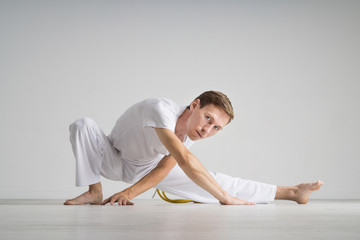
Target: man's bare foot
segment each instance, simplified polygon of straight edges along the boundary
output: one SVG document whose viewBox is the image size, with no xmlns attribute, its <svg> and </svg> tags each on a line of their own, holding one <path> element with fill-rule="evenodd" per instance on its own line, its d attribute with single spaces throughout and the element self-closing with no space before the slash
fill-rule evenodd
<svg viewBox="0 0 360 240">
<path fill-rule="evenodd" d="M 300 204 L 305 204 L 308 202 L 310 195 L 313 191 L 315 191 L 319 190 L 324 183 L 323 182 L 319 180 L 319 181 L 312 183 L 306 183 L 300 184 L 294 187 L 293 191 L 294 195 L 293 194 L 294 198 L 293 200 Z"/>
<path fill-rule="evenodd" d="M 64 205 L 80 205 L 85 204 L 100 205 L 102 202 L 103 197 L 102 192 L 102 187 L 101 182 L 100 182 L 93 184 L 89 185 L 89 190 L 86 192 L 73 199 L 70 199 L 64 202 Z"/>
<path fill-rule="evenodd" d="M 73 199 L 66 200 L 64 203 L 64 205 L 80 205 L 85 204 L 100 205 L 102 202 L 103 197 L 102 192 L 96 191 L 88 191 L 84 193 Z"/>
</svg>

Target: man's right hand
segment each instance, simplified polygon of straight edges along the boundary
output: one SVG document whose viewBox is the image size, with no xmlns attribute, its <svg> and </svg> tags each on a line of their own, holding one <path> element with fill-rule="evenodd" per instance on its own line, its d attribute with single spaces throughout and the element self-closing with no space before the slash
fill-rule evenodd
<svg viewBox="0 0 360 240">
<path fill-rule="evenodd" d="M 102 202 L 102 205 L 109 203 L 112 205 L 116 202 L 118 202 L 118 205 L 134 205 L 134 203 L 130 201 L 132 199 L 129 197 L 129 193 L 127 189 L 124 190 L 124 191 L 117 193 L 108 198 Z"/>
<path fill-rule="evenodd" d="M 223 202 L 219 201 L 221 205 L 256 205 L 255 203 L 240 199 L 239 199 L 235 197 L 229 196 L 229 197 L 226 202 Z"/>
<path fill-rule="evenodd" d="M 166 148 L 175 159 L 179 166 L 192 181 L 215 197 L 221 204 L 226 205 L 254 205 L 254 203 L 239 199 L 229 196 L 209 173 L 199 160 L 191 153 L 179 139 L 174 132 L 168 129 L 162 128 L 154 128 L 160 140 Z"/>
</svg>

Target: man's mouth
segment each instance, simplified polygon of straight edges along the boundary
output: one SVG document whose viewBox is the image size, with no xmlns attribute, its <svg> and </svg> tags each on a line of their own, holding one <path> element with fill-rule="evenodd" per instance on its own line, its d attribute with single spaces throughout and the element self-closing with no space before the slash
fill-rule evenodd
<svg viewBox="0 0 360 240">
<path fill-rule="evenodd" d="M 200 138 L 202 138 L 202 135 L 197 131 L 196 131 Z"/>
</svg>

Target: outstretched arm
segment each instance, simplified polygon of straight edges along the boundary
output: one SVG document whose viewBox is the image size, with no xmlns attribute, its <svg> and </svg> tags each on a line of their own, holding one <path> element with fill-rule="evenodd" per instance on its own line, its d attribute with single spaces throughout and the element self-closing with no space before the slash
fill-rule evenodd
<svg viewBox="0 0 360 240">
<path fill-rule="evenodd" d="M 128 188 L 120 192 L 113 195 L 102 202 L 102 205 L 109 203 L 112 205 L 116 202 L 120 205 L 134 205 L 130 200 L 141 194 L 146 191 L 155 186 L 165 178 L 169 172 L 177 163 L 175 159 L 170 155 L 163 158 L 154 169 L 153 169 L 146 175 L 136 183 Z"/>
<path fill-rule="evenodd" d="M 175 133 L 168 129 L 164 129 L 156 128 L 156 132 L 159 138 L 164 145 L 170 153 L 176 160 L 178 164 L 183 170 L 189 178 L 202 188 L 207 191 L 215 197 L 222 204 L 227 204 L 250 205 L 254 204 L 231 196 L 225 191 L 221 187 L 209 173 L 201 163 L 184 145 L 175 134 Z"/>
</svg>

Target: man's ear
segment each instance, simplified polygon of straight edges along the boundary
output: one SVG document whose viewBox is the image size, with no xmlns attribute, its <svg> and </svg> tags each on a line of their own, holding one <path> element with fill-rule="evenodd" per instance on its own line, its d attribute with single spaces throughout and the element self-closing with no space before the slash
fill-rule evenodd
<svg viewBox="0 0 360 240">
<path fill-rule="evenodd" d="M 190 105 L 190 110 L 192 110 L 196 107 L 199 106 L 200 108 L 200 99 L 195 99 Z"/>
</svg>

